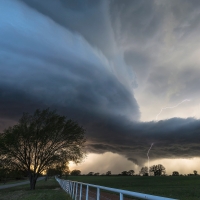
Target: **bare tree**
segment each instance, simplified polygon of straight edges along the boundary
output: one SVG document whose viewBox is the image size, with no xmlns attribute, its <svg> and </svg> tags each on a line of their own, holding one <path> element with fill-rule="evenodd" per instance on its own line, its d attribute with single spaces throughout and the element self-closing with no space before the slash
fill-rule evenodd
<svg viewBox="0 0 200 200">
<path fill-rule="evenodd" d="M 139 174 L 144 176 L 148 176 L 148 167 L 144 166 L 145 167 L 142 167 L 139 173 Z"/>
<path fill-rule="evenodd" d="M 90 172 L 86 175 L 93 176 L 94 174 L 94 172 Z"/>
<path fill-rule="evenodd" d="M 164 174 L 165 174 L 165 167 L 163 165 L 159 164 L 157 165 L 155 165 L 151 166 L 149 171 L 154 173 L 154 176 L 160 176 Z"/>
<path fill-rule="evenodd" d="M 172 174 L 172 176 L 179 176 L 179 172 L 177 171 L 173 171 Z"/>
<path fill-rule="evenodd" d="M 70 174 L 73 176 L 77 176 L 81 175 L 81 171 L 79 170 L 75 170 L 77 169 L 73 170 L 72 170 Z"/>
<path fill-rule="evenodd" d="M 133 176 L 135 172 L 133 171 L 135 170 L 130 170 L 126 173 L 130 176 Z"/>
<path fill-rule="evenodd" d="M 2 155 L 5 155 L 13 167 L 27 172 L 30 180 L 30 188 L 35 189 L 36 182 L 38 177 L 40 173 L 46 170 L 53 165 L 56 165 L 61 163 L 65 163 L 71 160 L 76 162 L 80 162 L 84 155 L 83 147 L 85 140 L 84 133 L 85 135 L 85 130 L 75 122 L 71 120 L 66 120 L 66 116 L 61 116 L 57 114 L 53 111 L 47 109 L 41 111 L 37 109 L 33 115 L 27 114 L 29 113 L 24 113 L 22 117 L 19 121 L 17 125 L 10 127 L 3 132 L 0 137 L 0 151 Z"/>
<path fill-rule="evenodd" d="M 106 173 L 107 176 L 111 175 L 111 171 L 109 171 L 107 172 Z"/>
<path fill-rule="evenodd" d="M 124 176 L 128 176 L 128 172 L 126 171 L 122 171 L 120 175 Z"/>
<path fill-rule="evenodd" d="M 121 175 L 124 176 L 132 176 L 134 174 L 134 170 L 128 170 L 130 171 L 125 171 L 121 172 Z"/>
</svg>

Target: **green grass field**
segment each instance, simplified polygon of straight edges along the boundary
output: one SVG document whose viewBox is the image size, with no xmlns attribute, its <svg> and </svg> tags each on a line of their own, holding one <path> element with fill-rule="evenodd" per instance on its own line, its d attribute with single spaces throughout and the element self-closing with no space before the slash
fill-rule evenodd
<svg viewBox="0 0 200 200">
<path fill-rule="evenodd" d="M 49 180 L 45 182 L 44 180 L 40 181 L 36 184 L 36 188 L 33 192 L 29 189 L 29 185 L 25 185 L 11 188 L 7 189 L 4 189 L 0 190 L 0 200 L 71 200 L 71 199 L 67 194 L 67 193 L 62 190 L 59 185 L 56 181 L 55 179 L 49 179 Z"/>
<path fill-rule="evenodd" d="M 171 198 L 173 198 L 183 200 L 200 200 L 200 176 L 176 176 L 178 177 L 172 176 L 150 177 L 130 176 L 69 176 L 68 179 L 77 181 L 82 182 L 105 186 L 109 187 L 116 188 L 138 192 L 149 194 Z"/>
</svg>

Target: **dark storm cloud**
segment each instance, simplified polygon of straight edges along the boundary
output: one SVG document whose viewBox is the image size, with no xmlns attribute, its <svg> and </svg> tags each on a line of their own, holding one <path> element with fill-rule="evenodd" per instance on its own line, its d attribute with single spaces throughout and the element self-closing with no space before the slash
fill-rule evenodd
<svg viewBox="0 0 200 200">
<path fill-rule="evenodd" d="M 88 149 L 93 152 L 101 153 L 105 152 L 110 151 L 114 153 L 118 153 L 126 156 L 130 160 L 137 164 L 142 164 L 146 161 L 147 157 L 147 152 L 151 144 L 151 143 L 155 143 L 151 151 L 151 159 L 172 158 L 189 158 L 199 156 L 200 146 L 199 148 L 200 136 L 200 120 L 196 120 L 192 118 L 184 119 L 178 118 L 174 118 L 167 120 L 156 122 L 127 122 L 127 120 L 117 117 L 119 118 L 113 120 L 109 125 L 102 128 L 100 123 L 95 123 L 93 127 L 88 128 L 90 136 L 88 143 Z"/>
<path fill-rule="evenodd" d="M 25 93 L 20 90 L 16 89 L 17 88 L 7 86 L 2 83 L 1 82 L 0 93 L 0 110 L 1 110 L 0 114 L 0 118 L 9 119 L 15 119 L 21 117 L 22 113 L 25 111 L 29 112 L 33 111 L 32 108 L 40 107 L 44 107 L 46 105 L 44 105 L 36 99 L 30 95 L 25 94 Z M 23 107 L 23 111 L 22 109 Z"/>
<path fill-rule="evenodd" d="M 200 121 L 193 119 L 180 119 L 176 118 L 157 122 L 138 122 L 140 116 L 139 107 L 132 90 L 122 79 L 129 80 L 134 73 L 123 77 L 126 65 L 122 62 L 124 57 L 126 63 L 134 68 L 141 78 L 148 76 L 148 91 L 160 94 L 168 89 L 171 66 L 162 70 L 157 68 L 158 64 L 154 66 L 153 59 L 163 44 L 163 39 L 159 33 L 165 33 L 164 23 L 168 13 L 168 9 L 172 7 L 174 17 L 181 21 L 186 13 L 190 12 L 194 6 L 190 1 L 184 1 L 184 10 L 180 10 L 177 4 L 173 2 L 169 3 L 165 1 L 124 1 L 120 0 L 110 1 L 83 1 L 25 0 L 0 0 L 0 104 L 0 123 L 1 129 L 17 120 L 21 113 L 27 111 L 31 112 L 37 108 L 43 108 L 50 107 L 67 116 L 76 120 L 87 129 L 87 149 L 91 152 L 101 153 L 109 151 L 121 154 L 137 164 L 143 163 L 151 143 L 155 143 L 154 147 L 151 152 L 152 159 L 186 157 L 198 156 L 200 136 L 199 132 Z M 172 27 L 172 31 L 178 37 L 185 37 L 190 34 L 188 26 L 183 23 L 181 26 Z M 177 81 L 190 77 L 187 84 L 189 90 L 193 85 L 192 76 L 184 70 Z M 196 29 L 195 24 L 199 23 L 191 13 L 188 20 L 192 21 L 190 28 Z M 199 84 L 197 72 L 195 72 L 195 83 Z M 130 80 L 135 87 L 135 80 Z M 117 51 L 124 50 L 120 55 Z M 156 44 L 161 41 L 161 45 Z M 115 57 L 119 59 L 113 61 Z"/>
<path fill-rule="evenodd" d="M 0 43 L 1 47 L 0 58 L 1 67 L 0 70 L 2 103 L 2 116 L 6 113 L 21 113 L 22 107 L 25 111 L 30 110 L 29 107 L 52 106 L 56 108 L 61 107 L 65 109 L 66 113 L 75 116 L 83 116 L 87 119 L 90 115 L 94 117 L 100 115 L 104 116 L 112 114 L 117 115 L 122 115 L 137 120 L 139 119 L 139 109 L 136 101 L 132 93 L 129 88 L 122 84 L 112 72 L 112 65 L 100 51 L 90 46 L 86 40 L 81 36 L 64 28 L 45 16 L 16 1 L 2 1 L 1 6 L 6 13 L 1 13 L 0 24 L 2 28 L 0 35 Z M 10 107 L 13 111 L 8 111 Z M 13 117 L 17 116 L 13 114 Z"/>
</svg>

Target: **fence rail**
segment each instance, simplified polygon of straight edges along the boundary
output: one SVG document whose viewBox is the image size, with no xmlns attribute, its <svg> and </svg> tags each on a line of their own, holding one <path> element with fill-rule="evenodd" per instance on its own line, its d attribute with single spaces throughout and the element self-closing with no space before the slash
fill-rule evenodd
<svg viewBox="0 0 200 200">
<path fill-rule="evenodd" d="M 68 180 L 58 179 L 60 178 L 56 177 L 55 178 L 62 188 L 70 195 L 73 200 L 82 200 L 83 194 L 83 186 L 86 186 L 85 199 L 88 200 L 89 200 L 89 187 L 96 188 L 97 192 L 96 193 L 96 200 L 100 200 L 100 191 L 103 190 L 109 191 L 111 192 L 118 193 L 119 195 L 119 199 L 122 200 L 123 200 L 125 194 L 126 195 L 133 197 L 137 197 L 142 199 L 151 200 L 175 200 L 175 199 L 157 196 L 146 194 L 135 192 L 124 190 L 112 188 L 96 185 L 85 183 Z"/>
</svg>

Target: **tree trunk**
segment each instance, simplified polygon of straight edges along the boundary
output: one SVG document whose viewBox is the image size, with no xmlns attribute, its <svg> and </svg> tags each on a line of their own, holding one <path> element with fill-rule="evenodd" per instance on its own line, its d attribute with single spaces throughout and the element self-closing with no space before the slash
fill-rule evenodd
<svg viewBox="0 0 200 200">
<path fill-rule="evenodd" d="M 37 179 L 37 174 L 31 173 L 30 171 L 29 176 L 30 184 L 30 188 L 31 190 L 35 190 L 35 187 Z"/>
</svg>

